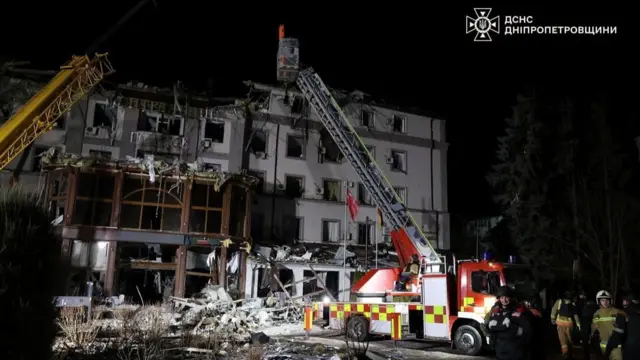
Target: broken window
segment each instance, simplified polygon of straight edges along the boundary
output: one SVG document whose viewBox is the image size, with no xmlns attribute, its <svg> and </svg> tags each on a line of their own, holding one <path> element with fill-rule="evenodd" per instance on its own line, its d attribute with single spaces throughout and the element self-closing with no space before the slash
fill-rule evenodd
<svg viewBox="0 0 640 360">
<path fill-rule="evenodd" d="M 329 201 L 340 201 L 341 195 L 340 197 L 341 191 L 341 182 L 338 180 L 323 180 L 323 199 Z"/>
<path fill-rule="evenodd" d="M 246 173 L 251 176 L 255 177 L 259 180 L 255 186 L 255 192 L 259 194 L 264 192 L 265 182 L 265 172 L 263 171 L 250 170 Z"/>
<path fill-rule="evenodd" d="M 31 171 L 38 172 L 42 170 L 42 162 L 41 164 L 42 155 L 47 152 L 49 148 L 37 146 L 33 148 L 32 154 L 32 162 Z"/>
<path fill-rule="evenodd" d="M 145 156 L 152 155 L 153 155 L 155 161 L 164 161 L 165 163 L 172 164 L 179 160 L 177 155 L 163 153 L 161 152 L 146 151 L 138 150 L 136 153 L 136 157 L 143 159 L 147 157 Z"/>
<path fill-rule="evenodd" d="M 361 126 L 365 127 L 370 128 L 374 127 L 374 113 L 371 111 L 366 110 L 362 109 L 361 111 L 360 118 L 360 122 Z"/>
<path fill-rule="evenodd" d="M 340 221 L 336 220 L 322 220 L 322 242 L 336 242 L 340 241 Z"/>
<path fill-rule="evenodd" d="M 394 171 L 406 172 L 407 170 L 407 162 L 406 164 L 407 157 L 407 153 L 404 151 L 392 150 L 391 153 L 391 170 Z"/>
<path fill-rule="evenodd" d="M 222 169 L 222 168 L 221 164 L 213 163 L 209 163 L 205 162 L 201 164 L 204 171 L 221 171 Z"/>
<path fill-rule="evenodd" d="M 285 194 L 290 197 L 295 198 L 301 198 L 304 193 L 304 177 L 291 175 L 286 175 L 285 182 Z"/>
<path fill-rule="evenodd" d="M 398 115 L 394 115 L 392 119 L 392 128 L 393 132 L 400 133 L 406 133 L 406 118 Z"/>
<path fill-rule="evenodd" d="M 359 182 L 357 191 L 358 197 L 358 201 L 360 204 L 367 205 L 372 205 L 372 200 L 371 196 L 365 187 L 364 184 L 360 183 Z"/>
<path fill-rule="evenodd" d="M 319 152 L 319 163 L 328 162 L 332 162 L 337 163 L 342 160 L 342 152 L 326 130 L 324 128 L 321 132 L 321 138 Z"/>
<path fill-rule="evenodd" d="M 305 158 L 305 148 L 304 144 L 305 144 L 303 137 L 299 136 L 289 135 L 287 137 L 287 149 L 286 156 L 289 157 L 303 159 Z"/>
<path fill-rule="evenodd" d="M 229 212 L 229 235 L 233 236 L 244 237 L 245 224 L 247 205 L 247 189 L 239 186 L 233 186 L 231 193 L 231 200 Z"/>
<path fill-rule="evenodd" d="M 111 152 L 109 151 L 105 151 L 89 149 L 89 155 L 101 160 L 110 160 L 111 158 Z"/>
<path fill-rule="evenodd" d="M 302 226 L 303 220 L 301 217 L 289 216 L 285 216 L 283 228 L 286 241 L 290 242 L 294 240 L 303 240 L 303 228 Z"/>
<path fill-rule="evenodd" d="M 130 175 L 125 177 L 122 192 L 123 193 L 120 220 L 120 227 L 125 228 L 164 231 L 180 231 L 181 226 L 182 204 L 182 194 L 180 191 L 181 187 L 177 186 L 176 180 L 168 179 L 157 180 L 152 184 L 147 177 Z"/>
<path fill-rule="evenodd" d="M 49 207 L 49 212 L 51 219 L 56 219 L 64 214 L 64 208 L 66 199 L 67 191 L 67 180 L 68 176 L 66 172 L 59 171 L 55 171 L 50 173 L 50 177 L 51 181 L 49 187 L 50 200 Z"/>
<path fill-rule="evenodd" d="M 407 196 L 407 192 L 406 188 L 402 187 L 394 187 L 394 190 L 396 193 L 400 198 L 402 202 L 406 205 Z"/>
<path fill-rule="evenodd" d="M 86 173 L 84 172 L 79 174 L 76 183 L 76 190 L 75 203 L 71 223 L 73 225 L 102 226 L 110 226 L 113 200 L 113 194 L 115 187 L 115 177 L 113 173 Z"/>
<path fill-rule="evenodd" d="M 364 245 L 368 243 L 370 244 L 373 242 L 374 234 L 375 229 L 374 224 L 368 223 L 358 223 L 358 244 L 360 245 Z"/>
<path fill-rule="evenodd" d="M 205 124 L 204 135 L 204 140 L 209 140 L 215 143 L 224 143 L 225 126 L 225 122 L 211 122 L 207 121 Z"/>
<path fill-rule="evenodd" d="M 252 153 L 266 153 L 267 149 L 266 142 L 267 137 L 265 132 L 261 130 L 254 130 L 251 138 L 249 146 Z"/>
<path fill-rule="evenodd" d="M 183 132 L 183 117 L 165 117 L 161 114 L 147 112 L 145 111 L 141 111 L 138 120 L 137 131 L 155 132 L 168 135 L 181 136 Z"/>
<path fill-rule="evenodd" d="M 304 110 L 304 98 L 303 98 L 299 96 L 295 96 L 293 99 L 292 103 L 291 112 L 293 114 L 302 114 Z"/>
<path fill-rule="evenodd" d="M 222 230 L 223 192 L 219 189 L 221 191 L 216 191 L 213 184 L 209 183 L 196 181 L 193 185 L 191 197 L 191 210 L 189 222 L 189 232 L 208 234 L 220 234 Z"/>
<path fill-rule="evenodd" d="M 92 127 L 102 127 L 111 128 L 113 123 L 115 122 L 115 115 L 113 109 L 109 108 L 107 104 L 99 103 L 95 103 L 93 120 Z"/>
</svg>

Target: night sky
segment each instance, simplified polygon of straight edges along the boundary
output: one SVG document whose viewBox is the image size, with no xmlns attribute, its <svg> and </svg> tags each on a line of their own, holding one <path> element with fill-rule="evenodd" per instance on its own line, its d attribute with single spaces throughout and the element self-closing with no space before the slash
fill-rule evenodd
<svg viewBox="0 0 640 360">
<path fill-rule="evenodd" d="M 484 214 L 494 210 L 484 177 L 493 158 L 497 136 L 502 133 L 504 120 L 510 113 L 518 92 L 533 86 L 553 89 L 563 92 L 593 89 L 608 92 L 618 92 L 621 86 L 638 88 L 638 31 L 633 27 L 634 9 L 611 10 L 600 7 L 563 9 L 558 7 L 494 6 L 492 15 L 531 15 L 539 25 L 617 25 L 618 34 L 605 36 L 551 35 L 514 36 L 495 35 L 493 43 L 474 43 L 471 36 L 465 34 L 465 15 L 473 15 L 473 6 L 443 9 L 425 4 L 392 9 L 385 3 L 366 5 L 296 2 L 294 8 L 278 2 L 271 6 L 242 2 L 241 6 L 217 2 L 157 0 L 157 7 L 149 3 L 99 49 L 108 52 L 117 71 L 115 81 L 139 80 L 154 85 L 170 85 L 176 80 L 183 80 L 188 87 L 203 88 L 211 78 L 216 96 L 243 96 L 246 92 L 241 80 L 275 83 L 278 23 L 286 24 L 287 35 L 301 39 L 301 61 L 314 67 L 328 85 L 342 89 L 358 89 L 397 104 L 416 106 L 448 120 L 450 212 Z M 125 14 L 135 1 L 91 2 L 22 2 L 2 9 L 0 58 L 31 60 L 35 67 L 55 69 L 73 54 L 80 54 Z M 630 101 L 638 101 L 635 92 L 627 95 Z M 478 2 L 475 6 L 492 6 Z"/>
</svg>

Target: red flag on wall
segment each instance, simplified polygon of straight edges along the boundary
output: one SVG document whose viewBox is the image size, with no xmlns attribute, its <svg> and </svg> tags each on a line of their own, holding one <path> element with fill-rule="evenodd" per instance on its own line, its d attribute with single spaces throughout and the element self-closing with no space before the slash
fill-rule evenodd
<svg viewBox="0 0 640 360">
<path fill-rule="evenodd" d="M 347 190 L 347 194 L 346 205 L 348 207 L 352 221 L 355 221 L 355 219 L 359 210 L 359 206 L 356 200 L 353 196 L 349 190 Z"/>
</svg>

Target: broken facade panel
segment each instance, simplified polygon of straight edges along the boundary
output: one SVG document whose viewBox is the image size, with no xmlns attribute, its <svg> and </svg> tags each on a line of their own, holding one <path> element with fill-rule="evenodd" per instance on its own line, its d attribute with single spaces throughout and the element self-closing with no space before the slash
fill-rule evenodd
<svg viewBox="0 0 640 360">
<path fill-rule="evenodd" d="M 145 159 L 131 158 L 125 161 L 106 161 L 101 158 L 88 158 L 70 154 L 56 153 L 53 148 L 43 159 L 47 173 L 46 190 L 51 215 L 62 225 L 63 251 L 77 271 L 68 292 L 79 293 L 87 280 L 96 282 L 96 290 L 107 296 L 122 294 L 133 296 L 138 292 L 147 300 L 165 300 L 171 295 L 182 296 L 186 293 L 199 292 L 207 283 L 223 285 L 233 296 L 242 296 L 245 281 L 243 267 L 252 243 L 249 232 L 253 187 L 258 179 L 244 175 L 202 170 L 197 164 L 177 163 L 169 164 L 149 156 Z"/>
</svg>

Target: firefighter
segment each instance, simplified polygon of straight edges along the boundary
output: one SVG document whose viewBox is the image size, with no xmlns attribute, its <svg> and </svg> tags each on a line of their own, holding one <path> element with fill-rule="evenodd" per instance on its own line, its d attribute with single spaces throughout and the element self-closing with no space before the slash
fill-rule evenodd
<svg viewBox="0 0 640 360">
<path fill-rule="evenodd" d="M 594 300 L 587 298 L 585 291 L 581 291 L 576 306 L 580 316 L 581 328 L 579 332 L 581 344 L 583 352 L 583 357 L 585 360 L 589 360 L 591 351 L 590 349 L 589 342 L 592 324 L 593 317 L 598 308 L 598 306 Z"/>
<path fill-rule="evenodd" d="M 615 322 L 613 332 L 608 341 L 607 346 L 605 351 L 605 355 L 609 354 L 616 348 L 622 347 L 622 360 L 640 359 L 640 299 L 634 295 L 630 294 L 623 298 L 623 303 L 625 307 L 624 314 L 618 314 Z"/>
<path fill-rule="evenodd" d="M 531 334 L 531 326 L 525 314 L 526 309 L 515 302 L 513 298 L 513 293 L 508 286 L 503 286 L 498 289 L 497 295 L 498 301 L 494 306 L 490 312 L 485 318 L 485 323 L 491 338 L 491 342 L 495 351 L 497 360 L 523 360 L 529 358 L 529 341 Z"/>
<path fill-rule="evenodd" d="M 404 270 L 405 273 L 409 273 L 413 275 L 418 275 L 419 273 L 420 267 L 420 263 L 419 258 L 417 254 L 412 255 L 412 261 L 408 264 L 406 266 Z"/>
<path fill-rule="evenodd" d="M 558 299 L 554 305 L 551 312 L 551 322 L 557 326 L 557 332 L 561 347 L 563 357 L 567 358 L 571 357 L 572 341 L 572 332 L 575 325 L 580 330 L 580 320 L 572 299 L 574 294 L 570 291 L 566 291 L 561 299 Z"/>
<path fill-rule="evenodd" d="M 402 273 L 399 274 L 397 283 L 396 284 L 396 291 L 406 291 L 406 284 L 409 279 L 409 275 L 418 275 L 420 271 L 420 263 L 418 255 L 414 254 L 412 257 L 412 261 L 406 265 Z"/>
<path fill-rule="evenodd" d="M 617 346 L 609 351 L 607 353 L 607 343 L 613 332 L 616 319 L 618 315 L 624 315 L 624 312 L 612 306 L 610 293 L 606 290 L 602 290 L 597 293 L 596 298 L 599 308 L 594 314 L 591 334 L 592 342 L 597 342 L 601 352 L 608 360 L 622 360 L 621 346 Z M 594 338 L 597 334 L 599 338 L 599 341 Z"/>
</svg>

